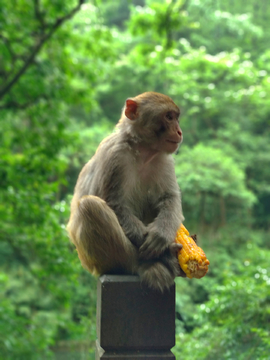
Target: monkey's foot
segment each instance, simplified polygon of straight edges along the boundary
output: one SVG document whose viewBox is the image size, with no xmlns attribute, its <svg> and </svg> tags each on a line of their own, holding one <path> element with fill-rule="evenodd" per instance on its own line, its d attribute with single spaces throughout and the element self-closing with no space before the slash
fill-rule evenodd
<svg viewBox="0 0 270 360">
<path fill-rule="evenodd" d="M 166 289 L 168 289 L 173 285 L 174 281 L 174 276 L 170 270 L 161 262 L 157 261 L 156 262 L 150 261 L 152 262 L 145 262 L 140 265 L 138 269 L 138 273 L 142 282 L 152 289 L 156 289 L 162 292 Z"/>
</svg>

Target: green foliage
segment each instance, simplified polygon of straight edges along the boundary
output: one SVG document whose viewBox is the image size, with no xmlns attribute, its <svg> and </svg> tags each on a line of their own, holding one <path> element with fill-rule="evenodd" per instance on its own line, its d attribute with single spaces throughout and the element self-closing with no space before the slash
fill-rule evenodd
<svg viewBox="0 0 270 360">
<path fill-rule="evenodd" d="M 212 228 L 215 225 L 225 225 L 227 219 L 233 221 L 237 218 L 238 223 L 241 223 L 241 217 L 245 215 L 245 210 L 250 209 L 255 200 L 255 196 L 246 188 L 245 179 L 245 175 L 243 171 L 232 158 L 228 156 L 219 149 L 205 146 L 200 143 L 191 149 L 185 148 L 176 159 L 176 173 L 183 196 L 183 202 L 186 213 L 189 214 L 189 221 L 194 219 L 199 222 L 211 224 Z"/>
<path fill-rule="evenodd" d="M 97 8 L 90 3 L 82 5 L 82 1 L 69 0 L 65 2 L 59 1 L 50 2 L 46 1 L 32 3 L 26 0 L 21 0 L 15 8 L 9 1 L 4 1 L 1 8 L 0 25 L 5 30 L 0 38 L 0 42 L 2 70 L 0 74 L 1 81 L 0 92 L 0 99 L 4 97 L 2 108 L 24 108 L 41 100 L 46 103 L 49 99 L 60 100 L 64 99 L 69 103 L 82 105 L 89 109 L 93 88 L 89 85 L 102 73 L 102 61 L 109 61 L 115 55 L 110 43 L 112 36 L 108 30 L 99 20 Z M 97 57 L 99 63 L 93 66 Z"/>
<path fill-rule="evenodd" d="M 223 1 L 218 3 L 214 0 L 191 0 L 186 3 L 186 11 L 188 12 L 190 19 L 196 23 L 196 26 L 190 31 L 186 29 L 181 29 L 184 37 L 191 41 L 195 47 L 206 46 L 211 55 L 221 51 L 230 51 L 235 48 L 240 48 L 244 51 L 252 51 L 255 59 L 258 54 L 265 51 L 269 38 L 269 34 L 266 30 L 269 9 L 267 1 L 263 1 L 259 4 L 252 0 L 251 1 L 239 0 L 233 2 L 229 1 Z"/>
<path fill-rule="evenodd" d="M 270 351 L 269 330 L 270 309 L 269 304 L 270 269 L 268 259 L 270 254 L 269 250 L 263 249 L 252 240 L 238 247 L 238 258 L 220 258 L 219 274 L 217 278 L 203 278 L 203 288 L 207 289 L 208 299 L 200 299 L 200 304 L 188 310 L 188 314 L 184 320 L 193 325 L 192 331 L 184 331 L 183 323 L 178 324 L 177 341 L 179 345 L 174 352 L 177 358 L 184 357 L 188 359 L 247 359 L 267 359 Z M 181 300 L 178 304 L 179 312 L 185 304 Z M 194 292 L 201 291 L 200 287 L 195 285 Z M 180 280 L 178 286 L 185 288 Z M 183 295 L 179 293 L 180 300 Z"/>
<path fill-rule="evenodd" d="M 161 45 L 170 48 L 173 46 L 174 35 L 175 31 L 187 23 L 187 18 L 186 13 L 182 10 L 184 1 L 180 0 L 174 1 L 150 1 L 146 1 L 147 5 L 143 7 L 139 6 L 133 7 L 131 15 L 131 20 L 129 24 L 129 29 L 133 35 L 142 37 L 147 39 L 147 45 L 140 44 L 141 49 L 144 45 L 146 50 L 153 50 L 157 40 L 162 40 Z"/>
<path fill-rule="evenodd" d="M 96 283 L 82 270 L 73 247 L 69 243 L 65 228 L 69 213 L 69 205 L 65 199 L 67 188 L 71 189 L 69 172 L 76 162 L 75 158 L 80 159 L 80 165 L 76 164 L 76 173 L 86 154 L 79 158 L 74 148 L 81 146 L 78 131 L 73 128 L 72 121 L 80 103 L 80 114 L 83 122 L 90 108 L 94 108 L 93 87 L 89 85 L 101 73 L 104 60 L 108 63 L 114 57 L 109 44 L 112 34 L 99 22 L 96 8 L 90 4 L 83 5 L 80 13 L 70 20 L 79 9 L 78 2 L 38 2 L 20 1 L 15 8 L 7 1 L 1 6 L 0 26 L 6 30 L 0 38 L 1 56 L 1 96 L 0 173 L 1 184 L 0 191 L 0 265 L 2 277 L 0 300 L 0 355 L 5 359 L 38 359 L 50 357 L 49 347 L 58 340 L 71 339 L 78 340 L 85 339 L 85 333 L 91 331 L 94 340 L 93 323 L 89 324 L 95 307 L 95 296 L 88 295 Z M 89 136 L 101 141 L 100 129 Z M 99 58 L 100 67 L 94 67 L 91 59 Z M 87 290 L 78 291 L 79 284 Z M 61 27 L 53 28 L 61 20 Z M 93 39 L 99 42 L 98 47 Z M 54 29 L 50 37 L 46 37 Z"/>
<path fill-rule="evenodd" d="M 222 51 L 230 51 L 235 48 L 240 48 L 244 51 L 249 51 L 251 46 L 263 37 L 263 31 L 261 27 L 255 24 L 254 24 L 252 16 L 250 13 L 231 13 L 231 8 L 225 5 L 224 10 L 218 9 L 215 3 L 211 1 L 191 1 L 187 7 L 187 10 L 191 16 L 191 18 L 197 21 L 197 26 L 189 33 L 188 38 L 194 47 L 205 46 L 212 55 Z"/>
</svg>

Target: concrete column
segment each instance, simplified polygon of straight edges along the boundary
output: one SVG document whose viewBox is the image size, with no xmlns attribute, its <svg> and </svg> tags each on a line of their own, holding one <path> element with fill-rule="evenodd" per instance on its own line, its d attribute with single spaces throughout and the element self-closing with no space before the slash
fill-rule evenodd
<svg viewBox="0 0 270 360">
<path fill-rule="evenodd" d="M 97 288 L 97 331 L 96 354 L 96 360 L 104 359 L 135 360 L 149 359 L 156 360 L 175 360 L 175 357 L 170 350 L 175 344 L 175 285 L 171 289 L 162 293 L 142 285 L 138 276 L 108 275 L 104 275 L 99 278 Z"/>
</svg>

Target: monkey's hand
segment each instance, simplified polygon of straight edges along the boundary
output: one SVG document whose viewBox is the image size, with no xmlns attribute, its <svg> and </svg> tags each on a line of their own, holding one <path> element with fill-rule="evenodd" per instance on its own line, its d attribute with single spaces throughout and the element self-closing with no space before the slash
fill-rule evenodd
<svg viewBox="0 0 270 360">
<path fill-rule="evenodd" d="M 122 206 L 117 206 L 116 207 L 114 203 L 108 203 L 108 205 L 112 208 L 115 213 L 122 228 L 126 236 L 131 242 L 134 245 L 138 248 L 143 244 L 146 238 L 148 231 L 147 227 L 133 214 L 132 213 L 128 207 Z"/>
<path fill-rule="evenodd" d="M 158 258 L 169 248 L 171 244 L 163 235 L 158 232 L 154 230 L 148 232 L 148 234 L 144 243 L 140 246 L 139 251 L 139 255 L 141 259 L 149 260 L 150 259 Z"/>
<path fill-rule="evenodd" d="M 178 259 L 178 252 L 182 249 L 183 245 L 179 243 L 174 242 L 169 245 L 169 247 L 161 257 L 161 260 L 170 270 L 174 276 L 186 277 L 186 276 L 185 272 L 181 269 Z"/>
<path fill-rule="evenodd" d="M 180 266 L 179 262 L 178 261 L 178 253 L 183 247 L 183 245 L 175 242 L 172 243 L 171 243 L 169 248 L 171 253 L 173 257 L 177 259 L 177 265 L 176 267 L 177 271 L 176 276 L 185 277 L 187 276 Z"/>
<path fill-rule="evenodd" d="M 143 243 L 144 243 L 147 236 L 147 231 L 146 227 L 142 225 L 143 226 L 135 226 L 135 222 L 132 222 L 130 226 L 124 226 L 122 227 L 126 235 L 133 245 L 134 245 L 138 248 L 140 248 Z"/>
</svg>

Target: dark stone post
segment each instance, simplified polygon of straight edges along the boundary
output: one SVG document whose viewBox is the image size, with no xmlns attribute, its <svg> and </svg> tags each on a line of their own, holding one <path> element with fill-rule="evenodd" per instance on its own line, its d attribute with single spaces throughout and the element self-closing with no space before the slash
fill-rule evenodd
<svg viewBox="0 0 270 360">
<path fill-rule="evenodd" d="M 142 285 L 138 276 L 104 275 L 98 279 L 97 294 L 97 331 L 96 354 L 96 360 L 104 359 L 135 360 L 149 359 L 156 360 L 175 360 L 175 357 L 170 350 L 175 344 L 175 285 L 169 290 L 162 293 L 150 289 Z"/>
</svg>

